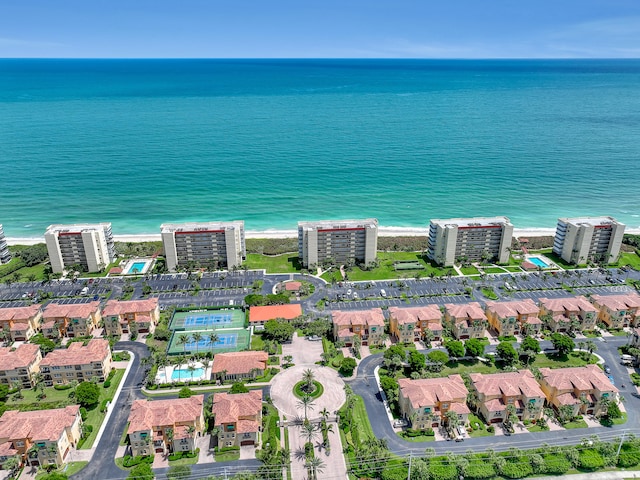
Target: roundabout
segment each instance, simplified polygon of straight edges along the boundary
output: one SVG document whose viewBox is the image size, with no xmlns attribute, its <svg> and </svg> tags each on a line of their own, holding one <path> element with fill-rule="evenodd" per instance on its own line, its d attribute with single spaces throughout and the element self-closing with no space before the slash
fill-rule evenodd
<svg viewBox="0 0 640 480">
<path fill-rule="evenodd" d="M 304 415 L 304 410 L 299 404 L 301 396 L 297 396 L 296 387 L 304 386 L 303 375 L 306 370 L 312 370 L 314 377 L 314 384 L 318 383 L 322 388 L 316 388 L 311 396 L 313 400 L 312 406 L 309 410 L 309 417 L 319 417 L 324 408 L 332 414 L 344 404 L 346 397 L 344 390 L 344 382 L 336 371 L 328 367 L 315 365 L 297 365 L 281 372 L 273 378 L 271 386 L 271 396 L 274 406 L 289 419 Z"/>
</svg>

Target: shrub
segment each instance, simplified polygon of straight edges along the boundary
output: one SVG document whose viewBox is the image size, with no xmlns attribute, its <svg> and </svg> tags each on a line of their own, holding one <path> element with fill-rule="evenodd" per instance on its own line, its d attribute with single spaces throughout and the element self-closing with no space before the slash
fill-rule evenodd
<svg viewBox="0 0 640 480">
<path fill-rule="evenodd" d="M 111 386 L 111 382 L 110 380 L 106 380 L 103 385 L 104 388 L 109 388 Z"/>
<path fill-rule="evenodd" d="M 189 398 L 196 393 L 188 387 L 184 386 L 186 387 L 182 387 L 179 392 L 178 395 L 179 398 Z"/>
<path fill-rule="evenodd" d="M 547 455 L 543 457 L 545 464 L 545 473 L 552 475 L 561 475 L 567 472 L 571 468 L 571 464 L 564 455 L 560 454 L 554 455 Z"/>
<path fill-rule="evenodd" d="M 640 450 L 634 448 L 627 444 L 622 447 L 622 449 L 619 456 L 617 465 L 622 468 L 626 468 L 634 466 L 640 464 Z"/>
<path fill-rule="evenodd" d="M 495 429 L 493 425 L 489 425 L 487 428 L 487 432 L 492 433 L 493 433 Z"/>
<path fill-rule="evenodd" d="M 605 463 L 603 458 L 600 453 L 593 449 L 588 449 L 580 452 L 579 457 L 580 467 L 586 470 L 595 470 L 603 467 Z"/>
<path fill-rule="evenodd" d="M 107 404 L 113 400 L 111 399 L 105 399 L 101 402 L 100 407 L 100 411 L 101 413 L 105 413 L 106 412 L 108 407 Z"/>
<path fill-rule="evenodd" d="M 347 377 L 353 375 L 353 372 L 357 365 L 356 360 L 350 357 L 345 357 L 342 361 L 340 365 L 340 369 L 339 370 L 341 374 Z"/>
<path fill-rule="evenodd" d="M 87 381 L 83 381 L 77 386 L 76 391 L 76 398 L 79 403 L 85 407 L 89 406 L 94 405 L 98 402 L 100 395 L 99 387 L 95 384 Z"/>
<path fill-rule="evenodd" d="M 464 477 L 472 479 L 487 479 L 494 478 L 496 475 L 495 467 L 490 463 L 484 463 L 475 461 L 471 463 L 464 468 Z"/>
<path fill-rule="evenodd" d="M 433 464 L 428 466 L 429 478 L 436 480 L 458 480 L 457 468 L 453 465 L 443 465 Z"/>
<path fill-rule="evenodd" d="M 57 390 L 61 391 L 70 389 L 71 388 L 71 384 L 67 384 L 61 385 L 56 384 L 55 386 L 54 384 L 54 389 Z"/>
<path fill-rule="evenodd" d="M 152 464 L 154 457 L 150 455 L 148 456 L 137 456 L 133 457 L 130 455 L 125 455 L 123 458 L 123 466 L 127 468 L 142 464 Z"/>
<path fill-rule="evenodd" d="M 86 408 L 85 407 L 81 407 L 79 410 L 81 415 L 81 419 L 84 421 L 87 419 L 88 413 Z"/>
<path fill-rule="evenodd" d="M 501 469 L 500 473 L 505 477 L 514 479 L 525 478 L 533 473 L 533 469 L 529 463 L 521 462 L 506 462 Z"/>
</svg>

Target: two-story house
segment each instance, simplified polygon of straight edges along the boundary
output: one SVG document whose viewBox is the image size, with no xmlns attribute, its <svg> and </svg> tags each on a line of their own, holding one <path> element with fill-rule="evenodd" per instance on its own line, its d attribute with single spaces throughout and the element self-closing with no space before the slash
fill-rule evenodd
<svg viewBox="0 0 640 480">
<path fill-rule="evenodd" d="M 462 304 L 444 304 L 445 314 L 445 321 L 451 325 L 453 334 L 457 340 L 465 340 L 471 338 L 482 338 L 486 336 L 485 332 L 488 325 L 488 320 L 483 310 L 478 302 L 471 302 Z"/>
<path fill-rule="evenodd" d="M 214 400 L 212 411 L 214 418 L 214 426 L 218 428 L 218 447 L 259 445 L 258 439 L 261 426 L 262 410 L 262 390 L 253 390 L 249 392 L 237 394 L 219 393 L 214 394 Z"/>
<path fill-rule="evenodd" d="M 431 304 L 418 307 L 401 308 L 399 307 L 389 307 L 388 312 L 389 312 L 390 332 L 397 340 L 400 343 L 410 343 L 425 339 L 439 341 L 442 337 L 442 313 L 437 305 Z"/>
<path fill-rule="evenodd" d="M 39 332 L 42 316 L 42 309 L 40 304 L 34 304 L 34 305 L 22 307 L 0 308 L 0 328 L 6 340 L 17 341 L 27 341 L 34 335 Z"/>
<path fill-rule="evenodd" d="M 487 301 L 485 307 L 485 313 L 488 319 L 489 324 L 498 334 L 498 336 L 512 336 L 522 334 L 534 335 L 540 333 L 542 325 L 542 321 L 538 318 L 539 308 L 532 299 L 523 299 L 525 300 L 504 302 Z"/>
<path fill-rule="evenodd" d="M 640 307 L 640 296 L 636 292 L 619 295 L 592 295 L 590 299 L 594 306 L 598 311 L 598 320 L 606 324 L 608 328 L 615 329 L 620 329 L 631 326 L 633 327 L 637 326 L 640 319 L 639 313 Z"/>
<path fill-rule="evenodd" d="M 252 306 L 249 310 L 249 325 L 259 330 L 264 327 L 265 323 L 271 320 L 282 320 L 291 321 L 297 319 L 303 315 L 301 304 L 297 303 L 292 303 L 290 304 L 258 306 Z"/>
<path fill-rule="evenodd" d="M 468 391 L 461 376 L 456 374 L 440 378 L 418 379 L 414 380 L 405 378 L 398 380 L 399 388 L 399 407 L 403 417 L 411 422 L 412 428 L 422 430 L 448 424 L 447 412 L 456 412 L 460 426 L 467 423 L 469 411 L 466 402 Z"/>
<path fill-rule="evenodd" d="M 44 334 L 50 338 L 57 338 L 61 336 L 76 337 L 90 336 L 101 320 L 100 307 L 100 301 L 92 301 L 88 303 L 76 304 L 65 304 L 49 303 L 45 308 L 43 314 L 43 325 L 42 327 Z"/>
<path fill-rule="evenodd" d="M 47 354 L 40 364 L 40 368 L 47 386 L 67 384 L 74 380 L 80 382 L 95 379 L 103 382 L 111 370 L 112 360 L 109 342 L 104 339 L 91 339 L 85 347 L 82 342 L 72 342 L 67 349 L 56 349 Z"/>
<path fill-rule="evenodd" d="M 212 372 L 213 377 L 222 381 L 238 381 L 257 378 L 263 376 L 267 367 L 268 355 L 265 351 L 242 351 L 240 352 L 229 352 L 216 354 L 213 359 Z"/>
<path fill-rule="evenodd" d="M 528 370 L 490 374 L 470 373 L 472 384 L 472 392 L 475 396 L 474 402 L 487 423 L 501 423 L 507 420 L 509 415 L 509 405 L 513 406 L 514 413 L 521 420 L 529 420 L 541 418 L 546 397 L 532 373 Z"/>
<path fill-rule="evenodd" d="M 333 335 L 336 340 L 340 340 L 344 342 L 346 346 L 352 346 L 354 337 L 359 336 L 362 345 L 376 345 L 381 344 L 384 337 L 384 329 L 385 325 L 384 316 L 381 308 L 373 308 L 369 310 L 337 311 L 332 311 Z"/>
<path fill-rule="evenodd" d="M 540 386 L 546 397 L 549 404 L 558 410 L 565 405 L 570 405 L 573 409 L 573 415 L 584 414 L 601 415 L 604 411 L 602 402 L 603 398 L 613 402 L 618 402 L 618 390 L 597 365 L 589 365 L 581 367 L 563 368 L 558 369 L 540 368 L 541 377 Z"/>
<path fill-rule="evenodd" d="M 35 375 L 40 371 L 39 367 L 42 359 L 41 351 L 39 346 L 34 344 L 25 343 L 20 345 L 14 349 L 7 347 L 0 347 L 0 383 L 8 385 L 11 387 L 16 384 L 23 388 L 30 388 L 35 385 Z"/>
<path fill-rule="evenodd" d="M 205 426 L 203 407 L 204 403 L 204 395 L 195 395 L 189 398 L 158 400 L 137 400 L 133 402 L 129 416 L 129 425 L 127 431 L 131 449 L 131 456 L 146 456 L 158 453 L 166 453 L 195 450 L 195 439 L 203 433 Z"/>
<path fill-rule="evenodd" d="M 540 318 L 546 322 L 549 329 L 555 332 L 582 331 L 591 331 L 595 329 L 597 318 L 597 309 L 583 296 L 577 296 L 566 298 L 555 298 L 551 299 L 543 298 L 539 298 L 540 314 Z"/>
<path fill-rule="evenodd" d="M 13 455 L 29 466 L 44 466 L 53 465 L 60 466 L 66 462 L 72 449 L 75 448 L 81 436 L 82 422 L 78 404 L 64 408 L 21 412 L 16 410 L 6 411 L 0 418 L 0 463 Z"/>
<path fill-rule="evenodd" d="M 157 298 L 148 298 L 150 299 L 125 301 L 113 300 L 108 301 L 102 313 L 104 323 L 105 335 L 110 336 L 120 336 L 124 333 L 133 333 L 138 334 L 149 333 L 153 333 L 160 318 L 160 312 Z"/>
</svg>

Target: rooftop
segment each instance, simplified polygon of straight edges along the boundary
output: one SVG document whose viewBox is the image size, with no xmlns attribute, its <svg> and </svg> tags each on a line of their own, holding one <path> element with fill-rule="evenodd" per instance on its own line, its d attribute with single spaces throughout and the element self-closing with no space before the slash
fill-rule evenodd
<svg viewBox="0 0 640 480">
<path fill-rule="evenodd" d="M 550 312 L 563 313 L 566 311 L 573 312 L 585 311 L 583 312 L 597 312 L 597 310 L 589 301 L 585 296 L 576 296 L 574 297 L 546 299 L 548 298 L 539 298 L 540 305 Z"/>
<path fill-rule="evenodd" d="M 262 390 L 253 390 L 249 392 L 237 394 L 219 393 L 215 394 L 212 412 L 215 417 L 214 424 L 218 425 L 235 423 L 237 433 L 242 433 L 257 432 L 260 426 L 257 420 L 261 414 L 262 406 Z"/>
<path fill-rule="evenodd" d="M 415 380 L 409 379 L 399 379 L 398 383 L 403 396 L 409 399 L 413 408 L 432 407 L 441 402 L 448 402 L 461 401 L 465 403 L 468 391 L 461 376 L 456 374 L 447 377 L 439 378 L 419 379 Z"/>
<path fill-rule="evenodd" d="M 17 440 L 30 439 L 32 442 L 41 440 L 55 442 L 59 440 L 64 430 L 71 427 L 78 417 L 79 409 L 79 405 L 72 405 L 64 408 L 21 412 L 16 410 L 6 411 L 0 419 L 0 438 L 7 438 L 10 440 Z"/>
<path fill-rule="evenodd" d="M 488 320 L 483 310 L 478 302 L 468 302 L 470 303 L 456 304 L 444 304 L 445 311 L 452 317 L 455 317 L 456 321 L 471 320 Z"/>
<path fill-rule="evenodd" d="M 334 324 L 341 326 L 361 325 L 374 326 L 379 326 L 384 327 L 384 315 L 381 308 L 374 308 L 367 310 L 341 311 L 332 311 L 332 320 Z"/>
<path fill-rule="evenodd" d="M 558 219 L 559 222 L 576 225 L 584 225 L 582 224 L 597 226 L 614 225 L 623 225 L 612 217 L 608 216 L 596 216 L 594 217 L 583 217 L 561 218 Z"/>
<path fill-rule="evenodd" d="M 102 339 L 91 339 L 85 347 L 82 342 L 74 342 L 65 349 L 56 349 L 47 354 L 40 364 L 41 366 L 50 366 L 85 365 L 94 362 L 101 362 L 110 354 L 110 349 L 108 340 Z"/>
<path fill-rule="evenodd" d="M 604 392 L 618 392 L 618 390 L 611 382 L 600 368 L 596 365 L 586 365 L 588 366 L 555 369 L 545 368 L 541 368 L 540 371 L 545 382 L 560 391 L 573 390 L 583 391 L 595 389 Z"/>
<path fill-rule="evenodd" d="M 423 306 L 405 308 L 399 307 L 389 307 L 388 310 L 390 317 L 393 317 L 399 324 L 416 323 L 419 321 L 440 322 L 442 318 L 442 313 L 437 305 L 433 304 Z"/>
<path fill-rule="evenodd" d="M 248 374 L 254 369 L 265 370 L 268 358 L 268 354 L 263 351 L 245 351 L 241 352 L 237 352 L 219 353 L 214 356 L 212 368 L 212 373 L 222 373 L 223 371 L 230 375 L 239 374 Z"/>
<path fill-rule="evenodd" d="M 59 234 L 72 233 L 81 233 L 87 231 L 102 231 L 111 228 L 111 223 L 98 223 L 96 224 L 70 224 L 64 225 L 56 224 L 50 225 L 47 229 L 45 233 L 55 233 Z"/>
<path fill-rule="evenodd" d="M 525 300 L 504 302 L 486 301 L 486 308 L 487 310 L 495 313 L 499 318 L 516 317 L 520 315 L 537 315 L 539 312 L 539 307 L 530 299 L 523 299 Z"/>
<path fill-rule="evenodd" d="M 129 414 L 129 425 L 127 433 L 131 434 L 136 432 L 152 430 L 156 427 L 174 426 L 178 424 L 193 423 L 197 421 L 203 414 L 204 395 L 195 395 L 189 398 L 177 399 L 153 400 L 144 399 L 134 401 Z"/>
<path fill-rule="evenodd" d="M 595 294 L 591 296 L 591 299 L 601 305 L 605 306 L 611 310 L 616 311 L 621 311 L 640 307 L 640 295 L 633 292 L 622 295 L 599 295 Z"/>
<path fill-rule="evenodd" d="M 471 373 L 470 376 L 474 386 L 479 393 L 487 397 L 518 396 L 522 395 L 528 398 L 536 397 L 541 398 L 545 396 L 532 373 L 528 369 L 515 372 L 509 372 L 490 374 Z"/>
<path fill-rule="evenodd" d="M 249 316 L 249 322 L 262 322 L 279 318 L 290 320 L 294 319 L 302 315 L 302 308 L 300 304 L 285 304 L 281 305 L 256 306 L 250 307 Z"/>
<path fill-rule="evenodd" d="M 194 222 L 178 224 L 161 224 L 161 233 L 191 233 L 195 234 L 200 233 L 208 233 L 219 232 L 227 230 L 233 230 L 237 228 L 244 230 L 244 221 L 240 220 L 234 220 L 236 221 L 222 222 Z"/>
<path fill-rule="evenodd" d="M 345 220 L 331 220 L 309 221 L 302 221 L 298 222 L 298 228 L 306 230 L 340 229 L 363 228 L 377 228 L 378 224 L 378 220 L 374 218 L 368 218 L 366 219 L 361 219 L 357 220 L 353 219 Z"/>
<path fill-rule="evenodd" d="M 103 316 L 113 316 L 138 313 L 147 313 L 156 309 L 158 305 L 158 298 L 148 298 L 150 299 L 125 301 L 113 300 L 109 300 L 106 305 L 103 311 Z"/>
<path fill-rule="evenodd" d="M 511 225 L 509 218 L 504 216 L 498 216 L 494 217 L 485 217 L 463 218 L 439 219 L 430 219 L 430 224 L 437 225 L 444 227 L 451 226 L 455 226 L 459 228 L 472 227 L 492 227 L 506 225 Z"/>
<path fill-rule="evenodd" d="M 27 368 L 37 357 L 40 347 L 34 344 L 25 343 L 20 345 L 14 350 L 8 347 L 0 347 L 0 371 L 8 371 L 20 368 Z"/>
<path fill-rule="evenodd" d="M 49 303 L 45 308 L 43 312 L 43 318 L 46 320 L 52 318 L 87 318 L 99 311 L 100 305 L 100 301 L 93 301 L 88 303 L 74 304 L 65 304 Z"/>
<path fill-rule="evenodd" d="M 41 305 L 35 303 L 34 305 L 22 307 L 4 308 L 0 308 L 0 321 L 7 321 L 12 320 L 18 322 L 26 322 L 30 319 L 34 317 L 39 313 L 41 309 Z"/>
</svg>

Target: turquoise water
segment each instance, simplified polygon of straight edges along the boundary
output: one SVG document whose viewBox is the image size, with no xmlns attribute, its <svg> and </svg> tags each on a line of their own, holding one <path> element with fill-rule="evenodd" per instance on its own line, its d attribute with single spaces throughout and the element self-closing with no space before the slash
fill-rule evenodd
<svg viewBox="0 0 640 480">
<path fill-rule="evenodd" d="M 558 216 L 611 214 L 632 227 L 640 227 L 640 197 L 637 192 L 640 151 L 640 60 L 554 61 L 254 60 L 0 60 L 0 220 L 8 237 L 39 237 L 50 223 L 111 221 L 115 234 L 158 233 L 162 222 L 244 219 L 248 230 L 295 229 L 299 220 L 377 216 L 382 226 L 424 227 L 429 219 L 477 215 L 508 215 L 517 228 L 554 228 Z"/>
<path fill-rule="evenodd" d="M 192 372 L 187 369 L 174 369 L 171 376 L 171 380 L 183 380 L 192 378 L 197 379 L 203 377 L 205 372 L 203 368 L 197 368 Z M 193 373 L 193 376 L 190 374 Z"/>
<path fill-rule="evenodd" d="M 538 257 L 527 257 L 527 261 L 528 261 L 538 267 L 543 268 L 547 268 L 550 266 L 540 258 Z"/>
<path fill-rule="evenodd" d="M 143 272 L 145 265 L 146 267 L 146 262 L 134 262 L 129 269 L 128 273 L 130 274 L 135 272 L 139 273 Z"/>
</svg>

